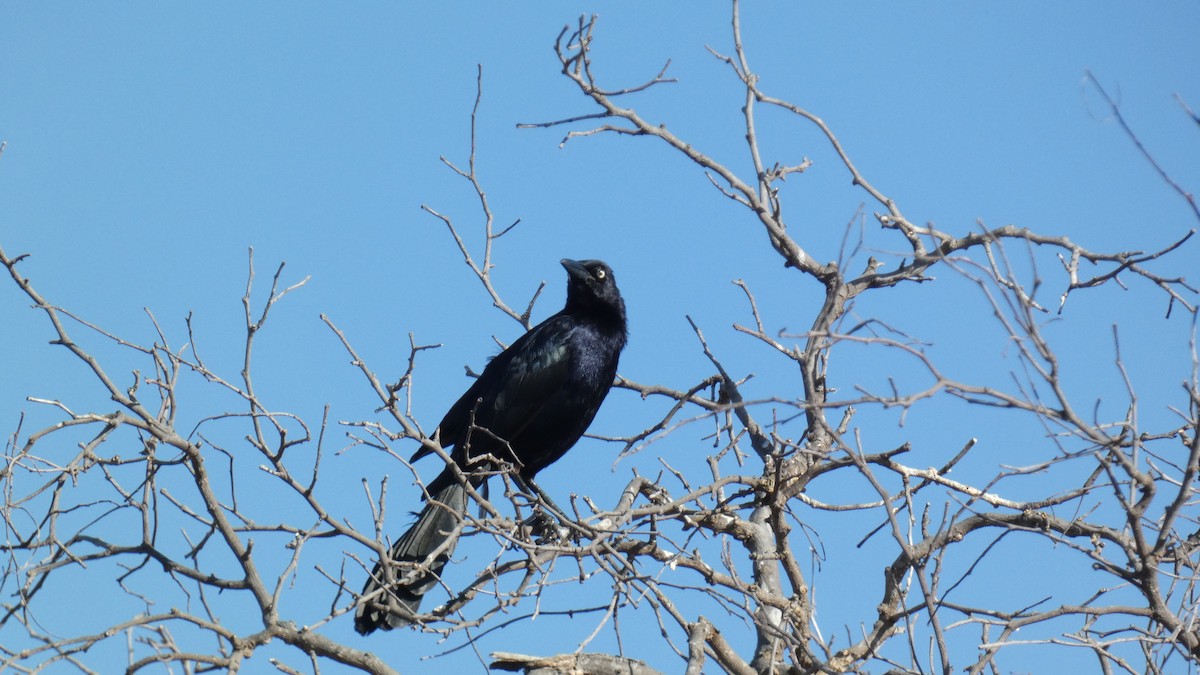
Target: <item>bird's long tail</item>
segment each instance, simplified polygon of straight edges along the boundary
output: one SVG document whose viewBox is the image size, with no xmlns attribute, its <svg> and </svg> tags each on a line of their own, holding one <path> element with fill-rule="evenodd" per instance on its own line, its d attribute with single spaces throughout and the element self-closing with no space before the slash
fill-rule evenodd
<svg viewBox="0 0 1200 675">
<path fill-rule="evenodd" d="M 356 612 L 355 627 L 360 634 L 366 635 L 378 629 L 389 630 L 410 625 L 424 594 L 436 586 L 442 570 L 452 554 L 457 541 L 458 526 L 467 508 L 467 494 L 464 485 L 455 482 L 433 494 L 420 513 L 416 521 L 393 546 L 389 554 L 391 565 L 382 560 L 375 567 L 362 592 L 363 599 Z"/>
</svg>

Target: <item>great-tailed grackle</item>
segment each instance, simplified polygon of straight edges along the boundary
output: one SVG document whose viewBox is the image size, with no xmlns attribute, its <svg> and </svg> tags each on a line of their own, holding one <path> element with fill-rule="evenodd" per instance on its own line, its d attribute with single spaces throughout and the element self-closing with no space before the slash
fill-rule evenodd
<svg viewBox="0 0 1200 675">
<path fill-rule="evenodd" d="M 470 459 L 488 456 L 512 463 L 519 477 L 527 481 L 566 453 L 585 432 L 613 383 L 620 353 L 627 341 L 625 306 L 610 268 L 599 260 L 575 261 L 565 259 L 561 261 L 568 274 L 566 307 L 530 330 L 488 363 L 479 377 L 447 412 L 435 435 L 465 475 L 494 467 L 476 465 Z M 375 567 L 364 588 L 354 621 L 357 632 L 366 635 L 380 628 L 387 630 L 411 624 L 423 595 L 433 587 L 455 547 L 457 527 L 467 508 L 467 489 L 449 465 L 426 488 L 429 498 L 414 524 L 396 542 L 389 553 L 390 563 L 417 563 L 395 566 L 382 559 Z M 424 446 L 413 455 L 413 461 L 432 453 Z M 480 485 L 484 479 L 477 474 L 469 480 Z"/>
</svg>

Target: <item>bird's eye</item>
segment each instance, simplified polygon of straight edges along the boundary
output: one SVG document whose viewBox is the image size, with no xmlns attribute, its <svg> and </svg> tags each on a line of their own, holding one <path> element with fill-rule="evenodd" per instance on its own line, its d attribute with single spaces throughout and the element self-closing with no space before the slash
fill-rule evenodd
<svg viewBox="0 0 1200 675">
<path fill-rule="evenodd" d="M 595 277 L 599 280 L 604 280 L 606 277 L 606 270 L 602 269 L 597 269 L 595 273 Z"/>
</svg>

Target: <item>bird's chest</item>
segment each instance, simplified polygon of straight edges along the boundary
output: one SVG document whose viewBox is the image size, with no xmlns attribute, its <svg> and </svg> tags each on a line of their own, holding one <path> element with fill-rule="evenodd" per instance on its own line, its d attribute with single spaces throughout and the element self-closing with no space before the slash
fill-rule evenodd
<svg viewBox="0 0 1200 675">
<path fill-rule="evenodd" d="M 615 353 L 608 346 L 608 341 L 604 335 L 592 330 L 579 330 L 566 345 L 569 366 L 565 386 L 579 386 L 606 392 L 615 375 L 616 367 Z"/>
</svg>

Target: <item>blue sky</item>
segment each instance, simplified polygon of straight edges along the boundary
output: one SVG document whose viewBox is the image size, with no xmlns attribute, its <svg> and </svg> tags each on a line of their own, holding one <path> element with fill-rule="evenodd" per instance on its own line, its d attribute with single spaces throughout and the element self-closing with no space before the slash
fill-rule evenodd
<svg viewBox="0 0 1200 675">
<path fill-rule="evenodd" d="M 795 394 L 798 384 L 730 323 L 749 321 L 742 293 L 729 281 L 746 279 L 774 328 L 805 329 L 820 301 L 816 286 L 779 267 L 754 221 L 714 190 L 699 170 L 650 140 L 594 136 L 559 145 L 564 129 L 517 130 L 516 125 L 593 112 L 559 71 L 551 46 L 562 25 L 596 12 L 595 70 L 612 89 L 641 83 L 670 59 L 677 82 L 625 102 L 735 169 L 746 170 L 738 82 L 704 47 L 732 51 L 726 3 L 459 3 L 4 5 L 0 18 L 0 243 L 9 254 L 31 253 L 22 270 L 50 300 L 133 340 L 152 341 L 148 307 L 178 346 L 187 340 L 182 318 L 190 312 L 211 361 L 236 376 L 247 249 L 254 246 L 260 295 L 278 262 L 286 261 L 285 283 L 312 276 L 306 287 L 281 303 L 259 346 L 260 393 L 314 423 L 327 403 L 333 419 L 368 419 L 375 403 L 318 314 L 327 313 L 382 374 L 402 373 L 409 338 L 444 346 L 421 357 L 416 410 L 429 429 L 466 384 L 463 364 L 476 367 L 520 329 L 493 309 L 440 222 L 420 210 L 422 203 L 455 218 L 478 252 L 478 208 L 469 186 L 439 163 L 439 155 L 465 166 L 477 63 L 485 73 L 478 127 L 478 170 L 499 224 L 522 223 L 496 245 L 495 283 L 511 305 L 523 307 L 540 281 L 548 284 L 534 318 L 555 312 L 562 300 L 561 257 L 605 259 L 612 265 L 629 304 L 632 338 L 620 371 L 628 378 L 686 388 L 710 372 L 683 315 L 695 318 L 732 372 L 759 375 L 755 396 Z M 810 109 L 831 125 L 863 173 L 916 223 L 931 221 L 954 233 L 1011 223 L 1107 250 L 1162 247 L 1197 225 L 1118 128 L 1083 75 L 1087 69 L 1120 101 L 1123 113 L 1158 160 L 1184 187 L 1200 187 L 1199 135 L 1172 95 L 1200 110 L 1200 7 L 1194 3 L 766 3 L 743 7 L 743 38 L 764 91 Z M 1158 404 L 1186 373 L 1186 321 L 1164 321 L 1162 299 L 1135 283 L 1129 293 L 1103 291 L 1068 302 L 1064 361 L 1081 395 L 1113 386 L 1110 324 L 1124 321 L 1135 379 Z M 785 184 L 786 209 L 796 237 L 818 260 L 836 259 L 845 229 L 864 199 L 812 126 L 765 111 L 759 127 L 767 163 L 813 159 L 813 168 Z M 0 293 L 0 426 L 10 435 L 22 410 L 46 424 L 56 416 L 25 401 L 32 394 L 105 410 L 112 406 L 64 351 L 47 347 L 48 327 L 10 283 Z M 971 310 L 972 290 L 946 282 L 863 299 L 856 309 L 936 340 L 951 368 L 1003 378 L 1004 341 L 982 336 L 989 312 Z M 686 465 L 704 444 L 688 429 L 611 470 L 610 447 L 588 440 L 542 478 L 547 489 L 565 494 L 580 471 L 595 472 L 599 492 L 622 484 L 632 469 L 656 472 L 659 456 Z M 595 422 L 596 433 L 629 433 L 649 424 L 662 409 L 619 394 Z M 385 652 L 401 668 L 410 665 L 415 635 L 351 638 L 347 618 L 331 634 Z M 929 422 L 956 451 L 966 434 L 1002 433 L 1013 422 L 984 416 L 959 429 L 938 425 L 936 406 Z M 331 471 L 349 484 L 399 469 L 350 452 Z M 845 387 L 907 374 L 904 363 L 882 366 L 869 360 L 845 363 Z M 1194 240 L 1159 268 L 1165 274 L 1192 274 L 1199 250 Z M 873 225 L 868 204 L 863 243 L 879 255 L 900 245 Z M 678 664 L 636 639 L 625 648 L 669 670 Z M 549 646 L 527 637 L 529 651 L 571 650 L 591 627 Z M 196 419 L 228 403 L 194 388 Z M 91 341 L 124 377 L 133 366 L 102 341 Z M 919 432 L 891 424 L 873 440 L 883 445 Z M 517 650 L 507 633 L 488 649 Z M 1044 270 L 1052 299 L 1055 270 Z"/>
</svg>

